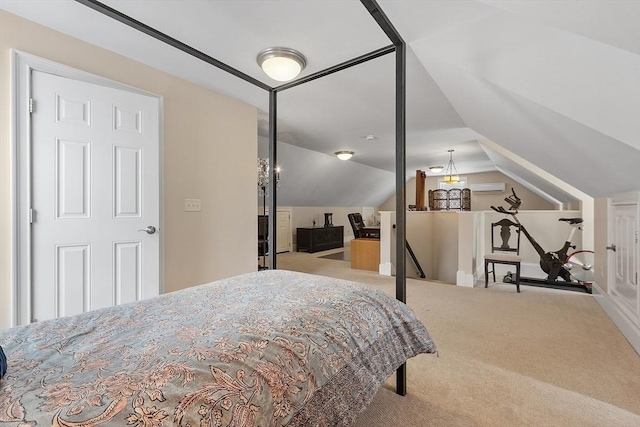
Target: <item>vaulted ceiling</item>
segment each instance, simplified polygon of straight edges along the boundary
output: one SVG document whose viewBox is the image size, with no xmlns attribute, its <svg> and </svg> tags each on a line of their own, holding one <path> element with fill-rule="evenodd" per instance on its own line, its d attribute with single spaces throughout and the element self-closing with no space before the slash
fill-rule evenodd
<svg viewBox="0 0 640 427">
<path fill-rule="evenodd" d="M 455 149 L 454 161 L 460 174 L 496 170 L 517 178 L 560 202 L 573 201 L 576 195 L 554 184 L 553 176 L 593 198 L 640 189 L 640 1 L 599 1 L 541 0 L 513 1 L 379 0 L 379 4 L 408 44 L 407 99 L 407 176 L 448 161 L 447 149 Z M 294 185 L 283 186 L 282 204 L 314 206 L 377 206 L 394 192 L 394 57 L 389 55 L 280 93 L 278 102 L 280 154 Z M 287 46 L 303 52 L 309 61 L 303 76 L 391 44 L 359 1 L 279 1 L 109 0 L 104 3 L 271 86 L 277 86 L 256 66 L 256 53 L 269 46 Z M 0 8 L 241 100 L 267 111 L 267 92 L 73 1 L 0 0 Z M 331 188 L 342 188 L 340 199 L 332 192 L 310 194 L 308 188 L 321 182 Z M 335 159 L 333 151 L 351 149 L 357 154 L 346 164 Z M 265 134 L 264 114 L 258 124 L 259 133 Z M 531 163 L 543 173 L 532 172 Z"/>
</svg>

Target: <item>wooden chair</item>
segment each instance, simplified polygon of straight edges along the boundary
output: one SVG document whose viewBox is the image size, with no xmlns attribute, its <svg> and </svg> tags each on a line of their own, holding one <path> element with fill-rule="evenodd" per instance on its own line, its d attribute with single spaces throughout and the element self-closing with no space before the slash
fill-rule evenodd
<svg viewBox="0 0 640 427">
<path fill-rule="evenodd" d="M 495 273 L 495 264 L 502 264 L 513 265 L 516 269 L 515 282 L 518 294 L 520 291 L 520 281 L 521 259 L 519 254 L 520 246 L 520 225 L 506 218 L 491 224 L 491 253 L 485 255 L 484 259 L 485 277 L 485 288 L 488 288 L 489 266 L 491 263 L 494 284 L 496 280 Z M 499 233 L 501 244 L 496 246 L 495 233 Z M 515 247 L 509 244 L 515 240 Z"/>
</svg>

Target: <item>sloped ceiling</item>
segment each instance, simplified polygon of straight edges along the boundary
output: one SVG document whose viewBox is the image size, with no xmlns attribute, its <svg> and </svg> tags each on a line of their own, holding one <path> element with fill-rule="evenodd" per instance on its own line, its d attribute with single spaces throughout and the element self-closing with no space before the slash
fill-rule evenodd
<svg viewBox="0 0 640 427">
<path fill-rule="evenodd" d="M 282 206 L 331 206 L 352 207 L 365 206 L 376 207 L 382 205 L 395 191 L 395 173 L 358 163 L 336 160 L 335 156 L 281 142 L 278 145 L 278 162 L 281 167 L 280 179 L 278 189 L 278 204 Z M 262 158 L 268 158 L 268 138 L 259 137 L 258 155 Z"/>
<path fill-rule="evenodd" d="M 448 162 L 447 149 L 455 149 L 454 160 L 461 174 L 499 169 L 529 183 L 560 203 L 574 201 L 569 191 L 559 191 L 550 180 L 541 178 L 511 159 L 521 158 L 594 198 L 640 188 L 640 1 L 595 1 L 539 0 L 516 1 L 382 0 L 378 2 L 408 44 L 407 155 L 407 178 L 417 169 Z M 286 169 L 298 188 L 287 188 L 287 205 L 308 205 L 309 189 L 329 182 L 321 177 L 331 177 L 335 198 L 323 205 L 365 206 L 382 197 L 377 191 L 393 192 L 388 177 L 394 170 L 393 57 L 387 56 L 279 94 L 279 140 L 289 145 Z M 268 84 L 275 85 L 255 65 L 255 55 L 265 47 L 283 45 L 299 49 L 308 57 L 306 75 L 390 44 L 359 1 L 175 1 L 109 0 L 105 3 Z M 265 92 L 73 1 L 1 0 L 0 8 L 257 106 L 265 111 L 268 98 Z M 332 152 L 349 148 L 357 153 L 347 164 L 332 157 Z M 489 148 L 488 140 L 516 155 L 507 157 Z M 322 158 L 317 165 L 310 166 L 311 158 Z M 372 142 L 363 138 L 371 133 L 377 137 Z M 257 128 L 264 134 L 264 119 Z"/>
<path fill-rule="evenodd" d="M 427 25 L 418 26 L 424 16 L 442 23 L 438 18 L 443 3 L 422 2 L 408 13 L 404 2 L 383 2 L 389 15 L 399 28 L 411 34 L 410 46 L 466 124 L 475 131 L 592 197 L 599 197 L 627 191 L 638 191 L 640 184 L 640 42 L 640 2 L 578 2 L 568 1 L 546 2 L 522 2 L 506 1 L 460 2 L 448 6 L 448 25 L 435 30 Z M 489 157 L 506 171 L 519 176 L 524 175 L 516 165 L 501 161 L 495 153 Z M 565 201 L 567 196 L 548 187 L 545 192 Z"/>
</svg>

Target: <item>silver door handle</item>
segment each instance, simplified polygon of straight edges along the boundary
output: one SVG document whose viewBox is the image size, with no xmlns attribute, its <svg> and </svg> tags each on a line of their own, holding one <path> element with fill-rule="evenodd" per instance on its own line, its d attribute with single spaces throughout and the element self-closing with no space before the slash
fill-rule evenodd
<svg viewBox="0 0 640 427">
<path fill-rule="evenodd" d="M 153 234 L 156 232 L 156 228 L 153 226 L 148 226 L 144 229 L 136 230 L 139 232 L 145 232 L 148 234 Z"/>
<path fill-rule="evenodd" d="M 611 250 L 615 252 L 616 252 L 616 245 L 614 244 L 606 247 L 607 250 Z"/>
</svg>

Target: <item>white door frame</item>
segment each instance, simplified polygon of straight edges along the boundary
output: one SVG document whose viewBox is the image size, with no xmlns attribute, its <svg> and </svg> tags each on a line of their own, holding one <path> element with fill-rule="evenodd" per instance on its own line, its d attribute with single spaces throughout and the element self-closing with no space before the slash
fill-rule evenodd
<svg viewBox="0 0 640 427">
<path fill-rule="evenodd" d="M 635 205 L 636 209 L 636 218 L 640 220 L 640 193 L 624 193 L 626 194 L 617 195 L 610 198 L 609 197 L 607 209 L 608 224 L 607 235 L 607 246 L 615 242 L 614 229 L 613 207 L 616 205 Z M 608 294 L 612 294 L 611 285 L 615 280 L 615 255 L 612 251 L 607 251 L 607 284 Z M 640 259 L 636 259 L 636 272 L 640 267 Z M 628 310 L 627 306 L 622 309 Z M 637 316 L 638 312 L 633 314 Z"/>
<path fill-rule="evenodd" d="M 163 100 L 161 96 L 140 90 L 115 81 L 56 63 L 27 53 L 12 49 L 11 108 L 13 119 L 11 124 L 12 138 L 12 152 L 11 156 L 12 176 L 12 277 L 11 326 L 30 323 L 31 315 L 31 241 L 30 214 L 32 193 L 31 172 L 31 123 L 30 108 L 32 71 L 39 71 L 72 79 L 157 98 L 159 102 L 159 202 L 160 228 L 163 229 L 163 111 Z M 164 292 L 164 266 L 163 233 L 159 234 L 160 259 L 159 263 L 160 293 Z"/>
</svg>

